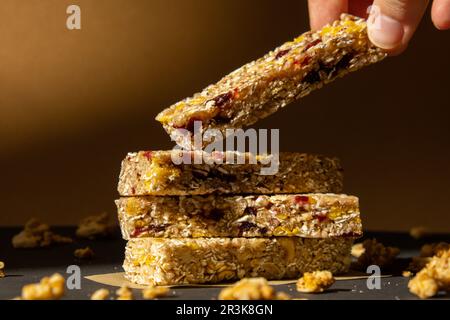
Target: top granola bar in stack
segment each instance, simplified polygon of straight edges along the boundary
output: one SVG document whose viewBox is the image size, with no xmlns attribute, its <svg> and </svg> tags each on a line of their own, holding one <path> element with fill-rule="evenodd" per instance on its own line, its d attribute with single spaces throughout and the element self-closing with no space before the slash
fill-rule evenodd
<svg viewBox="0 0 450 320">
<path fill-rule="evenodd" d="M 136 153 L 131 153 L 123 160 L 118 189 L 120 196 L 169 195 L 177 196 L 184 195 L 200 195 L 216 193 L 225 194 L 270 194 L 293 193 L 341 193 L 343 184 L 343 173 L 338 159 L 308 154 L 283 152 L 279 154 L 279 161 L 271 155 L 260 155 L 254 156 L 249 153 L 227 152 L 215 152 L 211 154 L 201 151 L 143 151 Z M 276 161 L 277 170 L 275 174 L 262 175 L 261 170 L 269 166 L 270 161 Z M 191 159 L 191 164 L 181 163 L 177 165 L 172 157 L 181 154 Z M 238 155 L 243 155 L 244 164 L 235 164 Z M 196 156 L 200 157 L 202 162 L 198 164 L 193 163 Z"/>
<path fill-rule="evenodd" d="M 199 93 L 175 104 L 161 112 L 156 119 L 163 124 L 166 131 L 181 144 L 186 137 L 176 133 L 178 128 L 186 129 L 192 133 L 194 121 L 202 121 L 202 129 L 218 129 L 223 132 L 226 128 L 240 128 L 248 126 L 272 114 L 286 105 L 304 96 L 341 76 L 381 60 L 386 56 L 385 52 L 371 44 L 367 35 L 366 20 L 345 14 L 340 19 L 316 32 L 308 32 L 270 52 L 263 57 L 247 64 L 226 76 L 215 84 L 209 86 Z"/>
</svg>

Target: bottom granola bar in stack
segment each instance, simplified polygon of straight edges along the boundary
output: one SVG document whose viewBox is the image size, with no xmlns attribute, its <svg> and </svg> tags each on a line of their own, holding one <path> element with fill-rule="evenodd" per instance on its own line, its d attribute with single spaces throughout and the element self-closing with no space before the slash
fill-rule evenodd
<svg viewBox="0 0 450 320">
<path fill-rule="evenodd" d="M 122 164 L 122 170 L 119 183 L 119 191 L 122 197 L 116 201 L 122 234 L 127 241 L 124 266 L 127 279 L 145 285 L 167 285 L 212 283 L 235 280 L 245 277 L 264 277 L 268 279 L 299 278 L 305 271 L 328 270 L 334 273 L 342 273 L 348 270 L 353 239 L 360 236 L 362 232 L 358 201 L 356 197 L 340 194 L 342 187 L 342 171 L 338 161 L 334 158 L 296 153 L 281 153 L 278 173 L 270 176 L 257 176 L 262 164 L 266 162 L 265 156 L 244 155 L 246 159 L 257 159 L 256 164 L 174 164 L 169 151 L 130 153 Z M 217 158 L 218 154 L 206 154 L 207 158 Z"/>
</svg>

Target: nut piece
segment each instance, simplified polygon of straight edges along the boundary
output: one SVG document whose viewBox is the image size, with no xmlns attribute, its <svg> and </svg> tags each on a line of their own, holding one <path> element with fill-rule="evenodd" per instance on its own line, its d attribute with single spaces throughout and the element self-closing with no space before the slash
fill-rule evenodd
<svg viewBox="0 0 450 320">
<path fill-rule="evenodd" d="M 358 258 L 355 266 L 359 269 L 364 269 L 371 265 L 378 265 L 379 267 L 383 267 L 388 266 L 392 264 L 395 258 L 400 252 L 399 248 L 393 247 L 387 247 L 380 243 L 375 239 L 366 239 L 362 244 L 364 251 Z"/>
<path fill-rule="evenodd" d="M 359 258 L 365 251 L 363 244 L 364 243 L 358 243 L 353 245 L 351 251 L 351 255 L 356 258 Z"/>
<path fill-rule="evenodd" d="M 103 288 L 96 290 L 91 296 L 90 300 L 106 300 L 109 296 L 109 290 Z"/>
<path fill-rule="evenodd" d="M 420 252 L 420 256 L 413 257 L 407 269 L 413 273 L 417 273 L 421 270 L 430 262 L 432 257 L 441 253 L 446 250 L 450 249 L 450 244 L 443 242 L 438 243 L 434 243 L 428 244 L 423 245 Z"/>
<path fill-rule="evenodd" d="M 406 270 L 402 272 L 402 276 L 405 277 L 410 277 L 412 276 L 412 272 L 408 270 Z"/>
<path fill-rule="evenodd" d="M 12 244 L 14 248 L 30 248 L 45 247 L 49 246 L 54 243 L 59 244 L 71 243 L 73 241 L 71 238 L 55 234 L 51 231 L 48 224 L 42 223 L 38 220 L 32 217 L 25 225 L 23 231 L 13 237 Z"/>
<path fill-rule="evenodd" d="M 79 259 L 92 259 L 94 256 L 95 255 L 93 250 L 88 246 L 84 248 L 82 248 L 76 249 L 74 252 L 74 256 Z"/>
<path fill-rule="evenodd" d="M 408 285 L 409 291 L 422 299 L 425 299 L 436 295 L 440 290 L 448 292 L 450 291 L 450 249 L 444 251 L 442 250 L 432 257 L 430 262 L 413 278 L 409 281 Z"/>
<path fill-rule="evenodd" d="M 320 293 L 324 291 L 332 285 L 335 281 L 335 280 L 331 272 L 327 271 L 315 271 L 311 273 L 309 272 L 304 273 L 304 274 L 297 282 L 297 291 L 305 293 Z"/>
<path fill-rule="evenodd" d="M 118 300 L 133 300 L 133 295 L 132 290 L 130 290 L 127 286 L 123 286 L 116 291 L 117 299 Z"/>
<path fill-rule="evenodd" d="M 56 273 L 49 277 L 45 277 L 41 279 L 40 283 L 25 285 L 22 289 L 22 294 L 21 298 L 24 300 L 56 300 L 61 298 L 64 294 L 65 280 L 60 274 Z"/>
<path fill-rule="evenodd" d="M 142 295 L 145 300 L 154 299 L 160 297 L 164 297 L 168 295 L 169 291 L 170 290 L 166 287 L 151 286 L 142 290 Z"/>
<path fill-rule="evenodd" d="M 114 227 L 111 223 L 109 215 L 105 212 L 100 214 L 96 215 L 89 216 L 82 220 L 78 226 L 76 233 L 76 237 L 83 238 L 92 239 L 110 236 L 114 232 Z"/>
<path fill-rule="evenodd" d="M 4 262 L 0 261 L 0 278 L 6 277 L 5 276 L 4 269 L 5 265 Z"/>
<path fill-rule="evenodd" d="M 410 236 L 417 240 L 422 238 L 427 235 L 428 231 L 427 228 L 426 228 L 422 226 L 417 226 L 419 227 L 415 227 L 411 228 L 409 232 Z"/>
<path fill-rule="evenodd" d="M 232 286 L 224 289 L 220 292 L 219 297 L 220 300 L 283 300 L 290 299 L 288 295 L 284 293 L 277 293 L 273 287 L 269 285 L 267 280 L 261 277 L 259 278 L 245 278 L 239 281 Z"/>
</svg>

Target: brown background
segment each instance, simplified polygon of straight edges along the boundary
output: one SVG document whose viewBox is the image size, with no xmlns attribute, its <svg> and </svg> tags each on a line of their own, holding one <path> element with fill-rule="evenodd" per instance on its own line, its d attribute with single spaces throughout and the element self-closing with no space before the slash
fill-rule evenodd
<svg viewBox="0 0 450 320">
<path fill-rule="evenodd" d="M 37 216 L 53 224 L 73 224 L 85 215 L 104 210 L 114 213 L 113 202 L 121 158 L 130 150 L 172 148 L 171 142 L 153 117 L 164 107 L 199 90 L 234 69 L 308 29 L 305 1 L 207 0 L 150 1 L 138 0 L 1 0 L 0 5 L 0 130 L 1 203 L 0 225 L 22 224 L 29 216 Z M 449 108 L 450 34 L 434 30 L 427 16 L 407 52 L 400 57 L 392 58 L 332 84 L 260 123 L 260 127 L 281 129 L 281 150 L 313 152 L 340 156 L 346 170 L 346 192 L 360 196 L 366 228 L 374 230 L 406 230 L 415 225 L 427 226 L 437 231 L 450 231 L 450 213 L 447 203 L 450 198 L 450 139 Z M 69 4 L 79 4 L 82 10 L 82 31 L 70 31 L 65 28 L 66 9 Z"/>
</svg>

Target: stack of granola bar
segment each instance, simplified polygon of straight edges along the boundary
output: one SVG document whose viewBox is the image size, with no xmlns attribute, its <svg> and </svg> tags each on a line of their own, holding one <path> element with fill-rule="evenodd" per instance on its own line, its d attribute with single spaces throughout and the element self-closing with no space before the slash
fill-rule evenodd
<svg viewBox="0 0 450 320">
<path fill-rule="evenodd" d="M 123 236 L 127 240 L 124 267 L 128 279 L 139 284 L 156 285 L 211 283 L 250 277 L 264 277 L 268 279 L 297 278 L 304 272 L 322 270 L 338 273 L 348 271 L 352 241 L 362 233 L 357 198 L 341 194 L 343 183 L 342 169 L 337 159 L 301 153 L 280 153 L 278 163 L 278 171 L 271 175 L 261 175 L 261 169 L 271 160 L 269 155 L 243 154 L 231 151 L 207 153 L 201 150 L 182 151 L 183 159 L 203 159 L 200 163 L 194 161 L 182 162 L 173 161 L 181 151 L 153 151 L 130 153 L 123 161 L 119 184 L 120 199 L 116 201 Z M 309 32 L 235 71 L 201 92 L 163 111 L 157 118 L 172 137 L 183 145 L 192 138 L 194 121 L 202 121 L 203 129 L 216 129 L 222 132 L 229 128 L 240 128 L 251 124 L 283 107 L 290 102 L 343 75 L 384 58 L 385 54 L 371 45 L 367 38 L 365 21 L 345 14 L 341 20 L 317 32 Z M 233 160 L 242 155 L 245 161 L 239 165 Z M 175 134 L 179 128 L 189 136 Z"/>
</svg>

